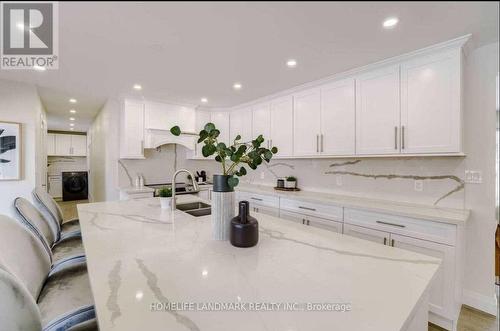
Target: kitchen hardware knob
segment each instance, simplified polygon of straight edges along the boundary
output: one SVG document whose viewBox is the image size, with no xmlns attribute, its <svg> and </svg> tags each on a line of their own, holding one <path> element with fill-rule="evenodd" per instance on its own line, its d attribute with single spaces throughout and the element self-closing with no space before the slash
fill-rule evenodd
<svg viewBox="0 0 500 331">
<path fill-rule="evenodd" d="M 381 221 L 376 221 L 376 223 L 384 225 L 394 226 L 396 227 L 405 228 L 406 226 L 404 225 L 387 222 Z"/>
</svg>

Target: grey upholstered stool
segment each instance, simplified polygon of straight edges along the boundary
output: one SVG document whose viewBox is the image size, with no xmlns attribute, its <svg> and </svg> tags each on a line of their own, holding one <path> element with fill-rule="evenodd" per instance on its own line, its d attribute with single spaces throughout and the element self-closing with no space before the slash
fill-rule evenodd
<svg viewBox="0 0 500 331">
<path fill-rule="evenodd" d="M 84 251 L 81 238 L 81 234 L 79 231 L 60 236 L 60 233 L 55 223 L 50 221 L 30 202 L 23 198 L 16 198 L 14 202 L 14 206 L 22 218 L 24 225 L 34 233 L 42 242 L 51 257 L 51 262 L 58 261 L 75 256 L 84 256 Z"/>
<path fill-rule="evenodd" d="M 61 265 L 51 266 L 50 259 L 43 244 L 35 234 L 17 221 L 0 214 L 0 331 L 30 330 L 59 331 L 67 330 L 72 327 L 95 318 L 95 311 L 85 262 L 73 263 L 65 266 Z M 86 330 L 96 330 L 95 325 L 90 324 Z"/>
<path fill-rule="evenodd" d="M 78 219 L 72 219 L 65 222 L 62 211 L 57 203 L 43 188 L 39 187 L 34 189 L 33 194 L 35 198 L 47 211 L 50 215 L 55 224 L 59 229 L 59 231 L 64 238 L 65 233 L 66 234 L 76 231 L 80 231 L 80 225 Z"/>
</svg>

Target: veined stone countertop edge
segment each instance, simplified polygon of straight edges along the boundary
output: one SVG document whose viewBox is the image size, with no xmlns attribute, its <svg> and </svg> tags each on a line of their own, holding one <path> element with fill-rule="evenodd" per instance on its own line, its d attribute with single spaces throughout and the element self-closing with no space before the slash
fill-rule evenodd
<svg viewBox="0 0 500 331">
<path fill-rule="evenodd" d="M 365 198 L 353 196 L 334 194 L 321 192 L 309 191 L 283 192 L 274 190 L 272 186 L 249 184 L 241 184 L 236 187 L 236 191 L 250 192 L 259 194 L 279 196 L 279 197 L 316 203 L 321 203 L 335 205 L 341 207 L 357 209 L 413 218 L 458 225 L 465 225 L 470 215 L 470 210 L 466 209 L 458 209 L 438 207 L 428 205 L 399 202 L 377 199 Z"/>
</svg>

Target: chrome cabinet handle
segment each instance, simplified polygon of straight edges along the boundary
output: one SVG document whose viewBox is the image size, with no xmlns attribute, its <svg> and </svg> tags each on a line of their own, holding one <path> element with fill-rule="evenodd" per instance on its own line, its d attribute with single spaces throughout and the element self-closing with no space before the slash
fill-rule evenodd
<svg viewBox="0 0 500 331">
<path fill-rule="evenodd" d="M 398 227 L 403 228 L 407 227 L 404 225 L 392 223 L 381 221 L 376 221 L 376 223 L 386 225 Z"/>
<path fill-rule="evenodd" d="M 310 222 L 311 221 L 307 220 L 307 224 L 309 227 Z"/>
<path fill-rule="evenodd" d="M 306 210 L 315 211 L 316 211 L 316 209 L 307 207 L 299 206 L 298 208 Z"/>
<path fill-rule="evenodd" d="M 321 134 L 321 152 L 324 152 L 324 136 L 325 135 Z"/>
<path fill-rule="evenodd" d="M 384 241 L 383 244 L 386 245 L 387 243 L 387 239 L 388 238 L 384 237 Z"/>
<path fill-rule="evenodd" d="M 317 149 L 316 147 L 317 153 L 319 153 L 319 134 L 317 134 L 316 137 L 316 143 L 317 147 L 316 145 Z"/>
<path fill-rule="evenodd" d="M 305 219 L 302 219 L 302 224 L 305 224 Z"/>
<path fill-rule="evenodd" d="M 401 134 L 401 139 L 402 141 L 401 145 L 402 149 L 405 149 L 405 126 L 402 126 L 401 131 L 402 129 Z"/>
<path fill-rule="evenodd" d="M 395 241 L 393 238 L 391 241 L 391 246 L 394 247 L 395 247 Z"/>
<path fill-rule="evenodd" d="M 394 128 L 395 129 L 394 138 L 394 147 L 397 151 L 398 145 L 398 129 L 396 125 Z"/>
<path fill-rule="evenodd" d="M 263 199 L 259 198 L 251 197 L 251 199 L 259 201 L 263 201 Z"/>
</svg>

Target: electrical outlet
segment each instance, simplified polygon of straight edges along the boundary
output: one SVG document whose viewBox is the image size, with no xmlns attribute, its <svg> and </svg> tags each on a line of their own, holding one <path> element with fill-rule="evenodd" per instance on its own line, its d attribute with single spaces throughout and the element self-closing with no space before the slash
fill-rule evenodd
<svg viewBox="0 0 500 331">
<path fill-rule="evenodd" d="M 466 170 L 465 173 L 465 182 L 469 184 L 481 184 L 482 182 L 482 173 L 481 171 L 473 170 Z"/>
<path fill-rule="evenodd" d="M 338 186 L 342 186 L 342 176 L 338 175 L 335 177 L 336 181 L 336 185 Z"/>
<path fill-rule="evenodd" d="M 422 192 L 424 187 L 424 184 L 422 180 L 415 180 L 414 183 L 414 190 L 418 192 Z"/>
</svg>

